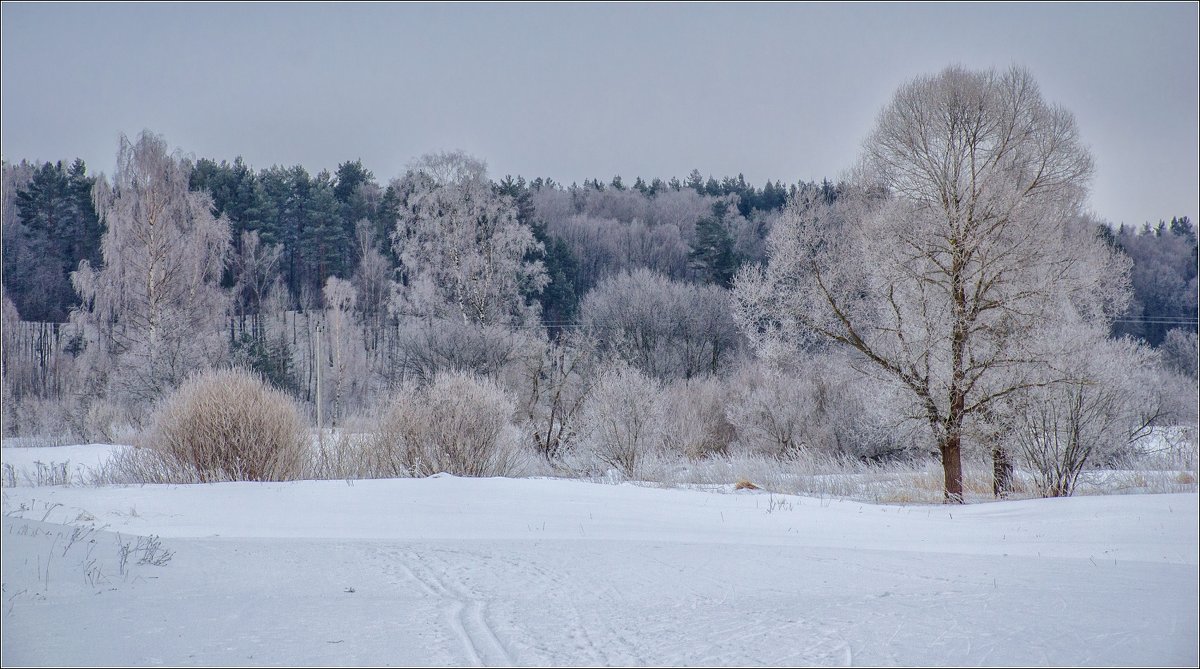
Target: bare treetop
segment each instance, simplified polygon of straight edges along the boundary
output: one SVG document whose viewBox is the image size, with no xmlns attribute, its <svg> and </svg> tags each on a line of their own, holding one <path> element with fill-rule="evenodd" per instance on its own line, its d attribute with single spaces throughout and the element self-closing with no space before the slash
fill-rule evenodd
<svg viewBox="0 0 1200 669">
<path fill-rule="evenodd" d="M 423 155 L 408 165 L 409 174 L 423 174 L 432 179 L 437 186 L 458 185 L 488 185 L 486 162 L 460 151 L 445 151 Z"/>
<path fill-rule="evenodd" d="M 951 66 L 937 75 L 920 77 L 902 87 L 878 118 L 877 127 L 864 144 L 864 177 L 898 196 L 921 204 L 946 215 L 948 220 L 983 222 L 1013 216 L 1024 201 L 1045 203 L 1052 198 L 1063 208 L 1074 210 L 1082 205 L 1094 165 L 1088 150 L 1081 144 L 1073 115 L 1060 107 L 1047 104 L 1029 72 L 1016 66 L 1001 74 L 992 70 L 977 72 Z"/>
</svg>

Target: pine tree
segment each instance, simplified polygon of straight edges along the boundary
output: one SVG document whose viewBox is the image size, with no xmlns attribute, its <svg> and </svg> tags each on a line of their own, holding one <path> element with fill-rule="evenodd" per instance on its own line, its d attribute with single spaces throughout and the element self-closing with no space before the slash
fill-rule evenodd
<svg viewBox="0 0 1200 669">
<path fill-rule="evenodd" d="M 725 288 L 730 287 L 733 277 L 737 270 L 737 265 L 733 251 L 733 240 L 719 213 L 701 218 L 696 224 L 696 237 L 689 254 L 689 264 L 705 282 L 717 284 Z"/>
<path fill-rule="evenodd" d="M 63 322 L 76 299 L 68 277 L 82 259 L 95 263 L 99 256 L 99 241 L 102 229 L 92 203 L 91 190 L 95 180 L 87 176 L 84 162 L 77 159 L 66 169 L 62 162 L 44 164 L 36 170 L 26 187 L 17 191 L 15 198 L 21 225 L 14 225 L 6 221 L 6 227 L 12 227 L 16 235 L 6 234 L 4 252 L 4 283 L 19 312 L 28 320 Z"/>
</svg>

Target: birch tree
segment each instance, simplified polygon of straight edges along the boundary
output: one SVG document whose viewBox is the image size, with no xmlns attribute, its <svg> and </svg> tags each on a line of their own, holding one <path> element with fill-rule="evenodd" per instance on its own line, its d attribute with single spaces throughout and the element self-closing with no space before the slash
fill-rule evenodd
<svg viewBox="0 0 1200 669">
<path fill-rule="evenodd" d="M 1032 344 L 1036 330 L 1065 318 L 1101 322 L 1128 300 L 1128 269 L 1090 232 L 1081 234 L 1077 224 L 1093 165 L 1070 112 L 1046 103 L 1026 70 L 973 72 L 953 67 L 904 85 L 880 114 L 875 129 L 865 143 L 855 189 L 832 204 L 814 198 L 795 198 L 768 238 L 768 266 L 744 270 L 737 278 L 736 302 L 739 324 L 761 350 L 781 343 L 844 346 L 856 353 L 858 364 L 906 390 L 915 411 L 930 425 L 943 466 L 945 501 L 962 503 L 962 441 L 966 419 L 986 413 L 998 400 L 1027 387 L 1052 383 L 1066 376 L 1031 374 L 1054 356 Z"/>
<path fill-rule="evenodd" d="M 361 337 L 357 336 L 358 325 L 354 318 L 358 296 L 355 286 L 349 281 L 329 276 L 323 289 L 327 337 L 321 358 L 314 363 L 327 368 L 327 385 L 330 391 L 329 400 L 332 404 L 331 421 L 335 427 L 339 425 L 345 413 L 348 398 L 358 395 L 363 389 L 367 375 Z"/>
<path fill-rule="evenodd" d="M 116 171 L 111 184 L 102 176 L 93 190 L 98 213 L 106 229 L 101 242 L 102 267 L 94 268 L 85 260 L 71 278 L 83 302 L 73 316 L 96 335 L 93 358 L 98 364 L 113 363 L 106 384 L 132 407 L 145 406 L 179 384 L 192 372 L 224 359 L 227 345 L 222 330 L 230 299 L 219 283 L 229 254 L 230 230 L 227 220 L 213 216 L 211 197 L 207 193 L 189 191 L 190 164 L 168 153 L 165 139 L 144 131 L 134 143 L 122 134 Z"/>
<path fill-rule="evenodd" d="M 357 306 L 359 316 L 364 326 L 364 340 L 366 349 L 373 354 L 379 346 L 387 316 L 387 307 L 392 287 L 391 268 L 387 260 L 377 247 L 372 224 L 365 219 L 356 223 L 356 237 L 359 261 L 351 279 L 358 295 Z"/>
</svg>

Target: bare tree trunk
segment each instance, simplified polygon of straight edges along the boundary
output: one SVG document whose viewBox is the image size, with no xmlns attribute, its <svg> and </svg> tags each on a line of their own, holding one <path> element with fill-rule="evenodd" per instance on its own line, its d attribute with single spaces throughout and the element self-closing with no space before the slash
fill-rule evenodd
<svg viewBox="0 0 1200 669">
<path fill-rule="evenodd" d="M 996 441 L 992 446 L 993 470 L 993 488 L 994 496 L 1001 499 L 1007 498 L 1012 491 L 1012 483 L 1014 468 L 1011 458 L 1006 448 Z"/>
<path fill-rule="evenodd" d="M 944 433 L 939 443 L 944 473 L 944 503 L 964 504 L 961 447 L 965 405 L 965 397 L 960 386 L 954 385 L 951 389 L 951 399 L 949 412 L 944 423 Z"/>
</svg>

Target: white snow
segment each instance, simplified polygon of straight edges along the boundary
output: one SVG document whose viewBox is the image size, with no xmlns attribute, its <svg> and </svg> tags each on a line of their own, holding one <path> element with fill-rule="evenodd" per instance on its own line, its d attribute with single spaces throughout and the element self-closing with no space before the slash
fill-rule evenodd
<svg viewBox="0 0 1200 669">
<path fill-rule="evenodd" d="M 426 479 L 236 483 L 183 486 L 29 486 L 3 489 L 3 665 L 990 665 L 1197 665 L 1199 509 L 1197 494 L 1100 496 L 945 506 L 889 506 L 753 492 L 695 491 L 548 479 L 467 479 L 441 475 Z M 4 463 L 63 462 L 64 449 L 2 449 Z M 72 463 L 103 456 L 103 447 L 71 452 Z M 173 552 L 166 565 L 138 564 L 139 558 L 161 561 L 161 550 Z"/>
</svg>

